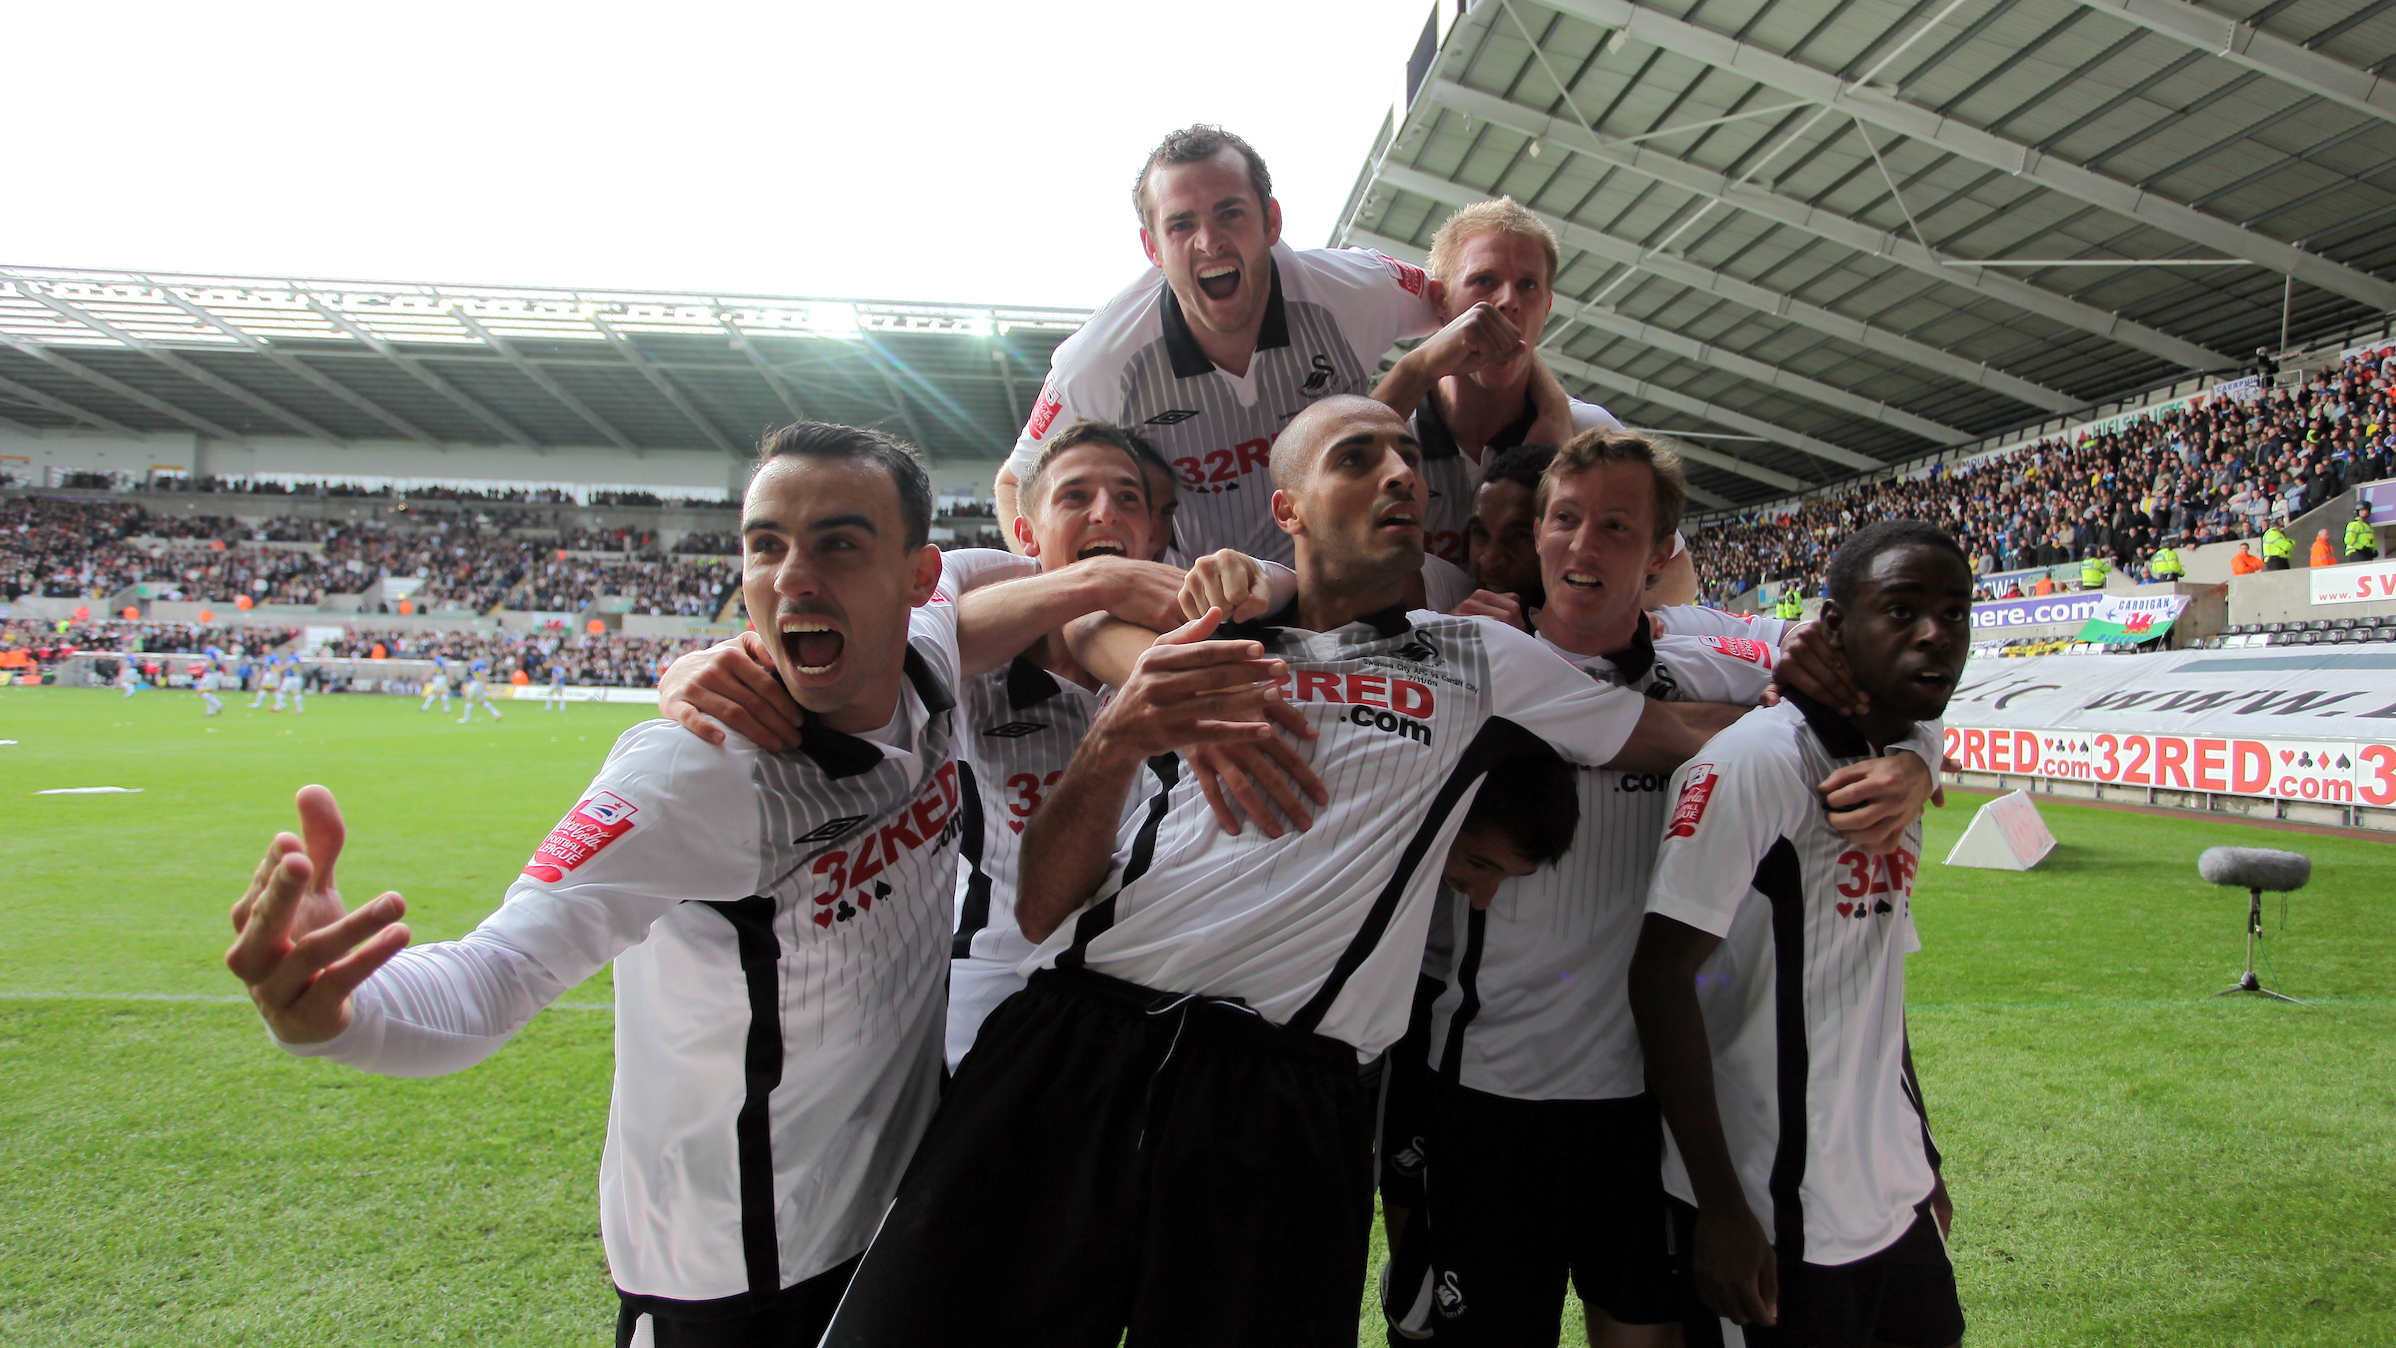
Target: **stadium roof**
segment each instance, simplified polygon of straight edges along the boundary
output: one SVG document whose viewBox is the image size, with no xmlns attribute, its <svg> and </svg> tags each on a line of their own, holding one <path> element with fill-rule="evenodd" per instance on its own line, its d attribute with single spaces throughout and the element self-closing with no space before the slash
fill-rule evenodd
<svg viewBox="0 0 2396 1348">
<path fill-rule="evenodd" d="M 803 417 L 882 427 L 909 438 L 935 458 L 995 458 L 1011 447 L 1045 376 L 1053 348 L 1085 319 L 1087 311 L 795 298 L 249 278 L 0 267 L 0 423 L 27 430 L 85 426 L 125 432 L 193 432 L 223 440 L 298 435 L 328 442 L 409 439 L 429 446 L 512 443 L 529 448 L 614 446 L 629 451 L 712 449 L 745 458 L 763 429 Z"/>
<path fill-rule="evenodd" d="M 2396 88 L 2379 73 L 2396 60 L 2396 0 L 1768 0 L 1442 0 L 1407 71 L 1406 102 L 1386 123 L 1334 238 L 1420 260 L 1437 226 L 1456 206 L 1507 192 L 1548 219 L 1564 245 L 1545 353 L 1564 380 L 1633 423 L 1693 434 L 1692 484 L 1729 501 L 1759 501 L 2206 372 L 2232 373 L 2260 347 L 2280 349 L 2396 311 Z"/>
</svg>

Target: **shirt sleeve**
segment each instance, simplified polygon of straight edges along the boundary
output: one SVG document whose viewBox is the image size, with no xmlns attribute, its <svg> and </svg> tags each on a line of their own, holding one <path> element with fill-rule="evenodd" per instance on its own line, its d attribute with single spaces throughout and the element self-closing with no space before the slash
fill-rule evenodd
<svg viewBox="0 0 2396 1348">
<path fill-rule="evenodd" d="M 1625 430 L 1624 424 L 1609 411 L 1600 405 L 1575 399 L 1568 399 L 1573 421 L 1573 432 L 1577 434 L 1593 429 Z"/>
<path fill-rule="evenodd" d="M 944 583 L 929 602 L 912 610 L 909 620 L 909 642 L 923 654 L 946 689 L 953 695 L 959 692 L 962 661 L 958 644 L 958 618 L 954 592 L 947 590 L 944 572 Z M 1008 578 L 994 575 L 992 581 Z"/>
<path fill-rule="evenodd" d="M 534 852 L 498 909 L 464 939 L 405 950 L 354 992 L 352 1025 L 324 1045 L 285 1046 L 299 1056 L 322 1057 L 383 1074 L 420 1076 L 456 1071 L 486 1058 L 552 1000 L 646 938 L 651 924 L 682 901 L 740 899 L 755 892 L 760 846 L 757 797 L 751 770 L 757 749 L 733 732 L 719 748 L 662 719 L 635 726 L 620 738 L 597 777 Z"/>
<path fill-rule="evenodd" d="M 1781 646 L 1789 624 L 1780 619 L 1763 615 L 1742 615 L 1703 605 L 1677 605 L 1656 610 L 1667 635 L 1681 636 L 1749 638 L 1775 648 Z"/>
<path fill-rule="evenodd" d="M 1596 766 L 1615 758 L 1634 731 L 1648 700 L 1636 691 L 1597 682 L 1530 635 L 1494 619 L 1475 617 L 1488 653 L 1491 714 L 1513 722 L 1550 743 L 1565 759 Z"/>
<path fill-rule="evenodd" d="M 940 590 L 951 601 L 982 586 L 1032 575 L 1038 571 L 1037 560 L 998 549 L 969 548 L 947 551 L 942 554 L 943 574 Z"/>
<path fill-rule="evenodd" d="M 1325 305 L 1335 315 L 1360 365 L 1370 372 L 1395 342 L 1427 335 L 1442 325 L 1427 273 L 1412 264 L 1359 248 L 1294 251 L 1277 258 L 1286 267 L 1303 268 L 1306 278 L 1305 295 Z"/>
<path fill-rule="evenodd" d="M 1788 817 L 1797 783 L 1788 754 L 1775 751 L 1741 721 L 1723 732 L 1673 775 L 1674 800 L 1652 879 L 1646 909 L 1718 937 L 1727 936 L 1763 857 L 1792 827 Z"/>
</svg>

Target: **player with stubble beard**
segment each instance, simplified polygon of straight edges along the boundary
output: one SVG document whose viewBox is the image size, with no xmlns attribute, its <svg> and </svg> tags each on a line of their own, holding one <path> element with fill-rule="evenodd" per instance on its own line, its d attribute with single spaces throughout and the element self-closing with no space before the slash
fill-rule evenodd
<svg viewBox="0 0 2396 1348">
<path fill-rule="evenodd" d="M 1292 417 L 1320 398 L 1372 389 L 1378 362 L 1395 341 L 1437 332 L 1431 347 L 1469 350 L 1475 359 L 1506 359 L 1522 350 L 1527 337 L 1491 305 L 1466 303 L 1460 315 L 1442 314 L 1439 283 L 1412 265 L 1359 249 L 1294 249 L 1281 242 L 1281 213 L 1263 157 L 1245 141 L 1217 126 L 1197 125 L 1172 132 L 1148 155 L 1132 188 L 1141 241 L 1153 269 L 1098 309 L 1053 355 L 1050 374 L 995 487 L 1001 523 L 1011 530 L 1020 480 L 1048 434 L 1081 418 L 1104 421 L 1147 436 L 1180 478 L 1184 497 L 1179 525 L 1180 557 L 1193 558 L 1225 547 L 1286 564 L 1290 545 L 1270 520 L 1268 459 L 1271 443 Z M 1562 390 L 1547 376 L 1539 388 L 1545 440 L 1559 443 L 1570 425 Z"/>
</svg>

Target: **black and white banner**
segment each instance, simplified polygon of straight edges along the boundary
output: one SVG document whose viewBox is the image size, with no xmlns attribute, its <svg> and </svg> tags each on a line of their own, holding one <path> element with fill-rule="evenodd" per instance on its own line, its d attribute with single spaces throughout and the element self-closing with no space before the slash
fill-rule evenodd
<svg viewBox="0 0 2396 1348">
<path fill-rule="evenodd" d="M 2260 650 L 2188 651 L 2133 657 L 2087 655 L 1973 659 L 1947 712 L 1947 752 L 1968 771 L 2381 807 L 2396 805 L 2396 652 Z"/>
</svg>

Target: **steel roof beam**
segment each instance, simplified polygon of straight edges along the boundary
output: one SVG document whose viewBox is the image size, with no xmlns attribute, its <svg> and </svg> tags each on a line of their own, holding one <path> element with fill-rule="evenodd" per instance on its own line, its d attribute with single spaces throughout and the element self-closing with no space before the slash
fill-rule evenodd
<svg viewBox="0 0 2396 1348">
<path fill-rule="evenodd" d="M 343 436 L 207 370 L 176 353 L 153 346 L 132 333 L 91 314 L 70 303 L 47 294 L 22 280 L 13 283 L 18 292 L 58 313 L 107 336 L 190 379 L 310 437 L 341 445 L 349 441 Z"/>
<path fill-rule="evenodd" d="M 42 346 L 1 332 L 0 343 L 53 366 L 92 385 L 106 390 L 210 436 L 236 444 L 247 444 L 241 435 L 210 420 Z"/>
<path fill-rule="evenodd" d="M 157 290 L 168 302 L 194 317 L 215 327 L 273 363 L 425 446 L 439 450 L 447 448 L 439 439 L 289 354 L 276 349 L 227 320 L 206 310 L 163 286 Z"/>
<path fill-rule="evenodd" d="M 1624 30 L 1629 37 L 1814 102 L 2224 253 L 2246 260 L 2383 312 L 2396 309 L 2396 284 L 2160 196 L 2142 188 L 1898 98 L 1884 90 L 1850 85 L 1836 75 L 1625 0 L 1543 0 L 1548 5 L 1597 25 Z"/>
<path fill-rule="evenodd" d="M 447 312 L 527 378 L 613 443 L 636 457 L 642 457 L 643 452 L 638 445 L 525 357 L 514 346 L 485 327 L 462 309 L 453 306 Z"/>
<path fill-rule="evenodd" d="M 546 447 L 510 421 L 485 406 L 444 377 L 310 294 L 301 296 L 313 312 L 432 390 L 497 431 L 511 442 L 536 454 L 546 453 Z"/>
<path fill-rule="evenodd" d="M 908 429 L 916 445 L 928 454 L 931 449 L 930 443 L 912 406 L 904 396 L 886 357 L 875 344 L 868 340 L 860 343 L 860 353 L 881 378 L 889 397 Z"/>
<path fill-rule="evenodd" d="M 1579 303 L 1575 312 L 1556 314 L 1567 322 L 1645 343 L 1655 349 L 1717 368 L 1844 412 L 1878 421 L 1944 445 L 1966 444 L 1981 438 L 1976 434 L 1937 423 L 1852 392 L 1796 374 L 1765 362 L 1701 342 L 1599 305 Z M 1427 261 L 1419 248 L 1387 236 L 1352 227 L 1349 237 L 1421 266 Z M 1880 468 L 1883 461 L 1843 449 L 1834 460 L 1852 468 Z"/>
<path fill-rule="evenodd" d="M 1986 364 L 1894 333 L 1676 256 L 1655 251 L 1585 226 L 1541 212 L 1540 216 L 1565 244 L 1623 265 L 1651 272 L 1679 284 L 1704 291 L 1906 362 L 2052 412 L 2072 412 L 2087 405 L 2082 398 L 1997 370 Z M 1384 164 L 1378 173 L 1381 181 L 1458 207 L 1486 198 L 1489 193 L 1404 166 Z"/>
<path fill-rule="evenodd" d="M 740 451 L 724 433 L 709 419 L 633 344 L 596 312 L 589 319 L 624 358 L 715 446 L 733 457 L 740 457 Z"/>
<path fill-rule="evenodd" d="M 807 420 L 796 390 L 771 363 L 767 361 L 748 336 L 728 315 L 718 311 L 716 315 L 718 322 L 729 335 L 733 346 L 740 350 L 795 422 Z"/>
<path fill-rule="evenodd" d="M 2396 83 L 2242 22 L 2216 15 L 2184 0 L 2078 0 L 2086 6 L 2255 71 L 2318 98 L 2385 121 L 2396 122 Z"/>
<path fill-rule="evenodd" d="M 1545 357 L 1552 371 L 1621 390 L 1630 395 L 1720 425 L 1743 431 L 1780 445 L 1827 458 L 1837 447 L 1748 415 L 1716 405 L 1652 382 L 1560 354 Z M 1703 447 L 1684 444 L 1679 449 L 1684 456 L 1787 491 L 1801 492 L 1816 484 Z"/>
<path fill-rule="evenodd" d="M 34 439 L 43 439 L 41 430 L 30 424 L 0 414 L 0 428 L 4 428 Z"/>
<path fill-rule="evenodd" d="M 2190 369 L 2211 370 L 2237 365 L 2235 358 L 2035 285 L 1932 250 L 1914 239 L 1745 183 L 1649 147 L 1595 138 L 1582 126 L 1446 79 L 1428 85 L 1428 92 L 1440 105 L 1525 134 L 1580 155 L 1676 186 L 1763 218 L 1855 249 L 2081 331 L 2091 332 Z"/>
<path fill-rule="evenodd" d="M 141 437 L 147 433 L 36 389 L 0 376 L 0 392 L 5 392 L 81 423 L 86 423 L 127 435 Z"/>
</svg>

